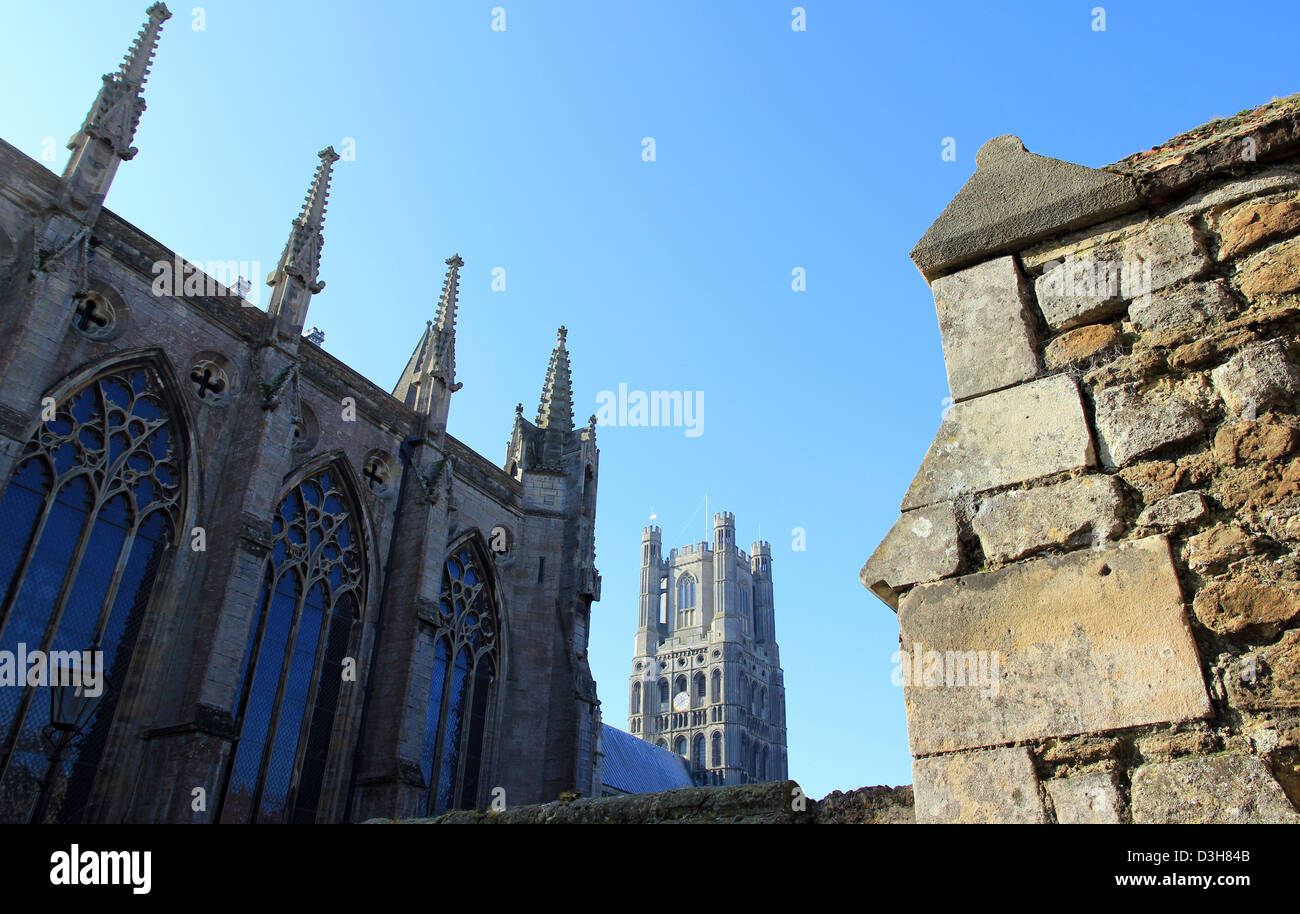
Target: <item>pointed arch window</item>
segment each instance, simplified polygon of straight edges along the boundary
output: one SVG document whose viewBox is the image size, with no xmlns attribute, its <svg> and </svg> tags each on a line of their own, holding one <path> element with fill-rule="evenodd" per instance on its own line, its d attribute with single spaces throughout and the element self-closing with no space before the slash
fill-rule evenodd
<svg viewBox="0 0 1300 914">
<path fill-rule="evenodd" d="M 711 673 L 710 682 L 710 702 L 717 703 L 721 701 L 722 685 L 722 679 L 721 670 L 715 667 Z"/>
<path fill-rule="evenodd" d="M 444 564 L 435 652 L 423 744 L 422 772 L 429 787 L 424 799 L 424 814 L 438 814 L 453 808 L 475 808 L 478 804 L 484 764 L 484 747 L 494 706 L 499 654 L 500 617 L 486 553 L 477 540 L 471 540 L 454 550 Z"/>
<path fill-rule="evenodd" d="M 295 485 L 282 500 L 272 522 L 272 545 L 266 559 L 235 707 L 239 737 L 226 777 L 220 820 L 227 823 L 276 822 L 312 823 L 316 819 L 338 707 L 343 666 L 364 599 L 364 554 L 357 530 L 355 501 L 342 485 L 341 471 L 331 465 Z"/>
<path fill-rule="evenodd" d="M 156 370 L 147 364 L 112 368 L 57 403 L 53 417 L 41 424 L 26 444 L 0 500 L 0 651 L 102 651 L 101 697 L 89 720 L 63 752 L 57 770 L 50 770 L 43 733 L 49 724 L 50 700 L 45 686 L 0 688 L 0 822 L 26 821 L 37 809 L 37 796 L 43 785 L 48 787 L 42 821 L 77 822 L 84 814 L 161 561 L 178 532 L 185 487 L 185 439 L 166 383 Z"/>
<path fill-rule="evenodd" d="M 714 769 L 722 767 L 722 737 L 720 731 L 714 731 L 711 737 L 711 753 L 710 764 Z"/>
<path fill-rule="evenodd" d="M 639 681 L 633 684 L 632 692 L 631 713 L 638 714 L 641 712 L 641 703 L 642 687 Z"/>
<path fill-rule="evenodd" d="M 705 766 L 705 739 L 703 733 L 698 733 L 693 737 L 691 757 L 692 767 L 697 770 L 702 770 Z"/>
<path fill-rule="evenodd" d="M 695 579 L 689 574 L 682 574 L 679 578 L 677 584 L 677 606 L 679 610 L 689 609 L 695 607 Z"/>
<path fill-rule="evenodd" d="M 677 754 L 684 757 L 686 754 L 686 738 L 679 734 L 674 740 L 673 747 L 673 751 Z"/>
</svg>

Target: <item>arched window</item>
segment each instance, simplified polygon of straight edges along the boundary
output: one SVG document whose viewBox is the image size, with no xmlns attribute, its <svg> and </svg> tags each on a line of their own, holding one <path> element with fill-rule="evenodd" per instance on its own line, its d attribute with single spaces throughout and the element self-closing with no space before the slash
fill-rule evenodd
<svg viewBox="0 0 1300 914">
<path fill-rule="evenodd" d="M 677 755 L 685 756 L 686 752 L 686 740 L 684 736 L 679 735 L 674 739 L 673 750 Z"/>
<path fill-rule="evenodd" d="M 687 678 L 683 673 L 676 676 L 674 683 L 674 694 L 678 694 L 687 690 Z"/>
<path fill-rule="evenodd" d="M 766 686 L 762 686 L 759 704 L 759 713 L 766 716 L 768 708 L 768 691 Z"/>
<path fill-rule="evenodd" d="M 695 607 L 695 582 L 693 577 L 689 574 L 684 574 L 678 577 L 677 588 L 677 607 L 679 610 Z"/>
<path fill-rule="evenodd" d="M 294 486 L 280 503 L 272 521 L 272 540 L 247 646 L 236 709 L 239 738 L 227 776 L 220 816 L 225 823 L 276 822 L 314 823 L 338 706 L 343 664 L 364 599 L 364 556 L 356 520 L 358 513 L 336 467 L 328 465 Z"/>
<path fill-rule="evenodd" d="M 694 674 L 695 698 L 702 702 L 705 698 L 706 694 L 706 679 L 703 673 L 698 671 Z"/>
<path fill-rule="evenodd" d="M 661 704 L 667 704 L 669 700 L 669 684 L 667 678 L 660 678 L 658 682 L 659 692 L 659 699 Z"/>
<path fill-rule="evenodd" d="M 705 766 L 705 740 L 703 734 L 697 733 L 694 737 L 692 743 L 692 750 L 691 757 L 692 767 L 697 770 L 702 770 Z"/>
<path fill-rule="evenodd" d="M 631 713 L 635 714 L 639 714 L 641 710 L 641 695 L 642 689 L 640 681 L 633 683 L 632 694 Z"/>
<path fill-rule="evenodd" d="M 178 532 L 185 479 L 185 439 L 160 374 L 148 365 L 112 369 L 64 398 L 26 444 L 0 500 L 0 650 L 16 653 L 20 643 L 29 651 L 102 651 L 101 698 L 88 721 L 62 754 L 57 771 L 50 771 L 41 733 L 50 722 L 50 700 L 45 687 L 0 687 L 0 822 L 25 822 L 34 812 L 40 785 L 49 786 L 43 821 L 76 822 L 82 816 L 107 739 L 160 562 Z"/>
<path fill-rule="evenodd" d="M 720 668 L 714 668 L 711 674 L 711 695 L 710 699 L 713 703 L 717 703 L 721 701 L 722 687 L 722 677 Z"/>
<path fill-rule="evenodd" d="M 500 622 L 489 564 L 480 543 L 472 539 L 455 550 L 444 564 L 434 666 L 431 678 L 422 755 L 422 770 L 429 787 L 424 803 L 425 814 L 438 814 L 452 808 L 477 807 L 483 766 L 483 749 L 493 702 L 499 658 L 498 637 Z M 639 682 L 635 693 L 639 703 Z"/>
<path fill-rule="evenodd" d="M 742 581 L 738 586 L 738 601 L 741 616 L 747 615 L 748 611 L 748 589 Z"/>
<path fill-rule="evenodd" d="M 720 731 L 714 731 L 711 737 L 711 767 L 719 769 L 722 765 L 722 736 Z"/>
<path fill-rule="evenodd" d="M 657 746 L 664 749 L 668 749 L 668 745 L 666 739 L 660 738 L 657 742 Z"/>
</svg>

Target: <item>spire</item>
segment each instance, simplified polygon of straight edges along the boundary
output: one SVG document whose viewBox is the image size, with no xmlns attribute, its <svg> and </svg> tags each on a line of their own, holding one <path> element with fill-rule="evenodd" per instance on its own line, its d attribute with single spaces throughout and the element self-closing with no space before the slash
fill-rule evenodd
<svg viewBox="0 0 1300 914">
<path fill-rule="evenodd" d="M 435 339 L 434 359 L 430 373 L 448 387 L 454 390 L 459 388 L 455 381 L 455 323 L 458 293 L 458 271 L 465 264 L 457 253 L 445 261 L 448 268 L 440 301 L 436 324 L 434 325 Z"/>
<path fill-rule="evenodd" d="M 436 322 L 427 322 L 425 329 L 393 392 L 393 396 L 418 412 L 429 415 L 433 427 L 445 427 L 449 404 L 449 396 L 463 386 L 455 381 L 455 322 L 458 293 L 458 271 L 465 264 L 457 253 L 444 262 L 449 266 L 439 304 Z"/>
<path fill-rule="evenodd" d="M 540 428 L 573 431 L 572 389 L 568 354 L 565 346 L 567 331 L 562 325 L 558 330 L 556 346 L 552 353 L 540 401 L 536 424 Z"/>
<path fill-rule="evenodd" d="M 142 113 L 146 107 L 142 92 L 153 60 L 163 23 L 172 16 L 164 3 L 158 2 L 147 9 L 148 20 L 142 27 L 116 73 L 104 75 L 101 89 L 80 130 L 69 142 L 68 148 L 76 150 L 89 138 L 105 140 L 120 159 L 129 160 L 139 151 L 131 146 Z M 75 154 L 69 164 L 69 173 L 78 159 Z"/>
</svg>

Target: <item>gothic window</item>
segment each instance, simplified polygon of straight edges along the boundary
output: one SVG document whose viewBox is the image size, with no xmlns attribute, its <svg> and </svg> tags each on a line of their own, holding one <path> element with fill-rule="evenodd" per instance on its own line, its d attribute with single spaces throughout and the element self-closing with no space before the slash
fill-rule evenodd
<svg viewBox="0 0 1300 914">
<path fill-rule="evenodd" d="M 673 751 L 678 755 L 685 756 L 686 752 L 686 740 L 684 736 L 678 735 L 674 741 Z"/>
<path fill-rule="evenodd" d="M 641 710 L 641 692 L 642 690 L 640 682 L 634 682 L 632 690 L 631 712 L 634 714 L 639 714 Z"/>
<path fill-rule="evenodd" d="M 722 683 L 722 678 L 720 669 L 714 668 L 711 675 L 711 695 L 710 700 L 716 704 L 721 701 Z"/>
<path fill-rule="evenodd" d="M 240 737 L 227 775 L 220 820 L 229 823 L 274 822 L 315 822 L 338 706 L 343 664 L 364 599 L 364 560 L 353 500 L 341 485 L 341 472 L 331 465 L 296 484 L 281 501 L 272 520 L 272 545 L 265 561 L 263 579 L 249 636 L 235 708 Z"/>
<path fill-rule="evenodd" d="M 660 738 L 657 742 L 657 746 L 664 749 L 668 749 L 668 745 L 666 739 Z"/>
<path fill-rule="evenodd" d="M 494 598 L 490 565 L 478 540 L 471 540 L 453 552 L 444 565 L 434 666 L 427 709 L 422 767 L 429 788 L 423 813 L 438 814 L 452 808 L 475 808 L 478 804 L 484 765 L 483 750 L 495 693 L 496 675 L 499 664 L 499 611 Z M 634 693 L 639 705 L 639 682 Z"/>
<path fill-rule="evenodd" d="M 719 769 L 722 765 L 722 737 L 720 731 L 714 731 L 711 737 L 711 767 Z"/>
<path fill-rule="evenodd" d="M 688 574 L 683 574 L 678 578 L 677 589 L 677 606 L 679 610 L 695 607 L 695 582 L 692 576 Z"/>
<path fill-rule="evenodd" d="M 767 687 L 763 686 L 761 690 L 761 694 L 759 706 L 759 713 L 765 715 L 767 714 L 768 704 L 768 694 Z"/>
<path fill-rule="evenodd" d="M 667 704 L 669 700 L 669 684 L 667 678 L 660 678 L 658 682 L 659 694 L 659 699 L 661 704 Z"/>
<path fill-rule="evenodd" d="M 694 674 L 695 696 L 699 701 L 704 701 L 706 694 L 706 680 L 703 672 L 697 672 Z"/>
<path fill-rule="evenodd" d="M 675 678 L 674 687 L 674 694 L 685 692 L 687 689 L 687 679 L 685 675 L 679 675 Z"/>
<path fill-rule="evenodd" d="M 738 587 L 738 600 L 740 612 L 743 617 L 748 614 L 748 593 L 743 581 Z"/>
<path fill-rule="evenodd" d="M 91 716 L 61 755 L 57 770 L 50 771 L 43 734 L 50 722 L 50 699 L 44 687 L 0 687 L 0 822 L 25 822 L 35 811 L 41 785 L 48 787 L 44 821 L 75 822 L 82 816 L 107 739 L 160 563 L 178 531 L 184 493 L 185 441 L 162 376 L 147 365 L 114 367 L 63 399 L 23 447 L 0 503 L 0 651 L 59 651 L 102 651 L 101 697 Z"/>
</svg>

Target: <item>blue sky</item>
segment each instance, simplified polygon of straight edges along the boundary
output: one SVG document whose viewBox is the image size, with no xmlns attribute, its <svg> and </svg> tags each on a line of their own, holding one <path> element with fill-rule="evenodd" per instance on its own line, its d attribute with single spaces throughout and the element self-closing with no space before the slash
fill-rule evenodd
<svg viewBox="0 0 1300 914">
<path fill-rule="evenodd" d="M 464 257 L 457 360 L 464 387 L 453 401 L 450 432 L 495 461 L 502 460 L 516 401 L 533 414 L 558 324 L 568 325 L 579 423 L 594 411 L 602 389 L 703 392 L 702 435 L 676 428 L 602 427 L 596 555 L 605 587 L 593 614 L 591 655 L 607 721 L 623 728 L 636 617 L 640 531 L 654 512 L 668 548 L 706 537 L 703 503 L 734 512 L 743 546 L 762 534 L 773 546 L 778 635 L 787 685 L 790 773 L 810 794 L 911 780 L 901 691 L 890 683 L 897 617 L 858 584 L 858 569 L 897 517 L 899 502 L 933 436 L 948 393 L 932 299 L 907 253 L 973 170 L 975 150 L 989 137 L 1015 132 L 1033 152 L 1099 167 L 1205 122 L 1300 90 L 1290 55 L 1276 51 L 1296 44 L 1294 4 L 1258 2 L 1241 12 L 1212 3 L 881 3 L 805 1 L 806 31 L 792 31 L 791 1 L 625 3 L 523 0 L 423 3 L 312 2 L 173 4 L 149 85 L 136 158 L 121 167 L 106 205 L 191 260 L 249 260 L 273 267 L 323 146 L 354 140 L 356 159 L 336 166 L 321 273 L 329 287 L 313 300 L 307 322 L 326 331 L 326 350 L 391 389 L 435 306 L 448 255 Z M 143 19 L 146 2 L 6 2 L 0 3 L 0 136 L 57 171 L 105 72 L 115 68 Z M 504 6 L 506 31 L 492 31 L 492 7 Z M 491 290 L 494 267 L 505 268 L 506 291 Z M 806 271 L 806 292 L 791 289 L 794 268 Z M 642 160 L 643 138 L 655 139 L 655 162 Z M 1092 29 L 1097 5 L 1105 5 L 1105 32 Z M 956 161 L 940 158 L 947 137 L 955 141 Z M 795 527 L 805 531 L 806 550 L 794 550 Z"/>
</svg>

